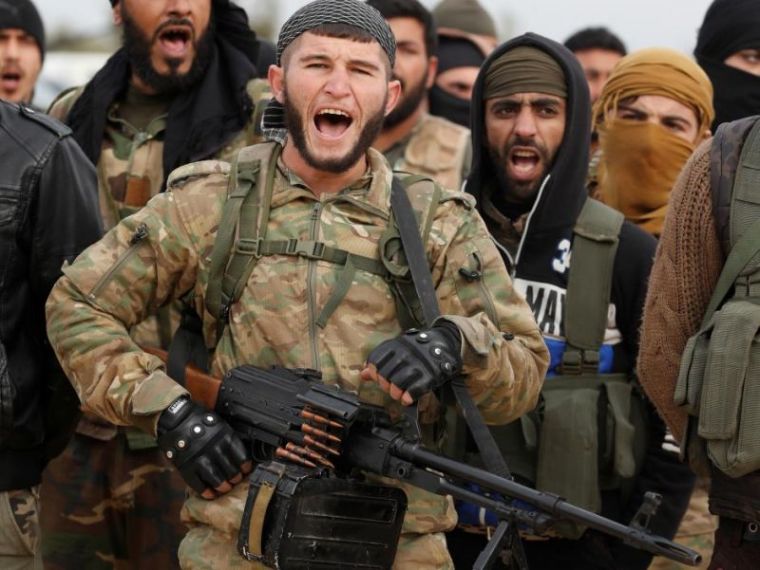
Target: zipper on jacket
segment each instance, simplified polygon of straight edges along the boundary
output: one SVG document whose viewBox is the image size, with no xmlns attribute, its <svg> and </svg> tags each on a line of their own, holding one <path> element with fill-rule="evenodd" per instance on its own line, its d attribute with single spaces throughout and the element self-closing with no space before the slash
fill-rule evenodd
<svg viewBox="0 0 760 570">
<path fill-rule="evenodd" d="M 316 274 L 317 260 L 308 259 L 307 282 L 307 299 L 309 326 L 309 336 L 311 348 L 312 366 L 313 370 L 321 370 L 321 364 L 319 355 L 317 339 L 316 310 Z M 319 222 L 323 206 L 322 202 L 316 202 L 312 208 L 310 223 L 309 239 L 316 241 L 319 236 Z"/>
<path fill-rule="evenodd" d="M 492 296 L 483 279 L 483 275 L 482 271 L 483 265 L 482 259 L 480 255 L 476 250 L 469 254 L 475 261 L 476 266 L 475 269 L 467 269 L 463 267 L 459 270 L 461 275 L 470 282 L 477 280 L 481 298 L 483 302 L 485 312 L 494 325 L 498 327 L 499 323 L 498 318 Z"/>
<path fill-rule="evenodd" d="M 88 299 L 95 300 L 101 291 L 111 280 L 121 267 L 134 252 L 142 241 L 148 237 L 148 228 L 145 223 L 141 223 L 135 230 L 128 243 L 129 247 L 118 257 L 116 261 L 111 267 L 97 282 L 88 295 Z"/>
</svg>

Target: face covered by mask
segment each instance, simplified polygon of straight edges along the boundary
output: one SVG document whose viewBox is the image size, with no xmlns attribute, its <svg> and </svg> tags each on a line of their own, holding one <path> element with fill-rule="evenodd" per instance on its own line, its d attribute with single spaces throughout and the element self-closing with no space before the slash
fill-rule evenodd
<svg viewBox="0 0 760 570">
<path fill-rule="evenodd" d="M 429 110 L 432 115 L 440 116 L 460 125 L 469 128 L 470 116 L 470 101 L 452 95 L 435 84 L 429 91 L 428 95 L 429 101 Z"/>
<path fill-rule="evenodd" d="M 599 129 L 601 149 L 604 158 L 600 166 L 600 195 L 605 203 L 623 213 L 625 218 L 657 237 L 661 234 L 670 193 L 681 170 L 694 149 L 694 145 L 671 133 L 662 126 L 645 122 L 616 119 L 610 121 Z"/>
</svg>

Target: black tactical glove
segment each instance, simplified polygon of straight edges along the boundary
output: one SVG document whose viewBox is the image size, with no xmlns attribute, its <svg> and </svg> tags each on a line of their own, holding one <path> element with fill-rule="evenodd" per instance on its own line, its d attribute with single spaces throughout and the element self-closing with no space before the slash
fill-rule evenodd
<svg viewBox="0 0 760 570">
<path fill-rule="evenodd" d="M 445 320 L 430 329 L 422 331 L 412 329 L 396 338 L 383 342 L 372 351 L 367 359 L 368 363 L 374 364 L 379 374 L 393 384 L 410 394 L 414 400 L 448 382 L 458 374 L 462 366 L 461 355 L 461 339 L 459 330 L 455 325 Z"/>
<path fill-rule="evenodd" d="M 160 416 L 157 430 L 159 447 L 177 468 L 187 484 L 199 493 L 208 488 L 214 489 L 243 471 L 241 465 L 250 459 L 246 447 L 228 424 L 216 414 L 197 404 L 184 395 L 172 403 Z"/>
</svg>

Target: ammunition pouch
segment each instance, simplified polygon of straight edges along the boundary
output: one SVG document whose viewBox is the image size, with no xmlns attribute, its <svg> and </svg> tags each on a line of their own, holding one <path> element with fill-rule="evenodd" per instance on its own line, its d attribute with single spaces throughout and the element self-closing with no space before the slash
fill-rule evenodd
<svg viewBox="0 0 760 570">
<path fill-rule="evenodd" d="M 557 494 L 585 509 L 599 513 L 602 506 L 601 491 L 618 489 L 625 493 L 626 482 L 635 477 L 643 461 L 646 445 L 646 416 L 641 397 L 625 374 L 585 375 L 548 378 L 543 386 L 541 403 L 536 410 L 512 423 L 490 428 L 516 476 L 534 485 L 536 489 Z M 577 539 L 584 533 L 584 527 L 562 521 L 553 526 L 556 532 L 566 538 Z"/>
<path fill-rule="evenodd" d="M 261 563 L 260 567 L 281 568 L 290 570 L 307 569 L 340 569 L 361 568 L 376 570 L 390 569 L 394 561 L 407 501 L 405 493 L 400 488 L 366 484 L 334 476 L 323 470 L 272 461 L 259 465 L 250 477 L 250 485 L 238 539 L 238 550 L 245 559 Z"/>
<path fill-rule="evenodd" d="M 690 415 L 682 447 L 692 468 L 700 474 L 709 474 L 710 464 L 732 479 L 742 477 L 760 469 L 760 434 L 757 428 L 760 423 L 760 278 L 760 164 L 760 121 L 754 119 L 744 142 L 734 140 L 742 123 L 723 124 L 715 135 L 711 152 L 711 185 L 719 230 L 727 256 L 698 331 L 688 341 L 682 356 L 673 402 Z M 724 160 L 731 165 L 735 159 L 737 164 L 732 179 L 719 176 Z M 724 158 L 724 151 L 729 152 L 731 160 Z"/>
<path fill-rule="evenodd" d="M 757 402 L 760 395 L 760 352 L 756 348 L 760 339 L 760 306 L 753 301 L 734 298 L 725 303 L 721 309 L 715 312 L 705 328 L 690 339 L 684 352 L 674 397 L 675 403 L 684 407 L 691 416 L 687 431 L 687 451 L 692 468 L 704 474 L 710 462 L 730 477 L 740 477 L 760 469 L 760 438 L 756 426 L 760 425 L 760 407 Z"/>
</svg>

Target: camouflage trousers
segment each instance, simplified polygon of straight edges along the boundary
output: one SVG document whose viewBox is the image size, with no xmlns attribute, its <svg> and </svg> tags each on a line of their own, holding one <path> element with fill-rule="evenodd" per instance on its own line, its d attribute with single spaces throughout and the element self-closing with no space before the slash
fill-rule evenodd
<svg viewBox="0 0 760 570">
<path fill-rule="evenodd" d="M 42 570 L 42 560 L 39 547 L 39 493 L 38 486 L 28 489 L 0 492 L 0 567 L 4 570 Z"/>
<path fill-rule="evenodd" d="M 164 458 L 156 447 L 138 450 L 130 449 L 124 433 L 122 429 L 111 441 L 99 440 L 77 433 L 63 454 L 50 464 L 43 475 L 41 491 L 43 507 L 41 519 L 43 556 L 46 570 L 167 569 L 178 568 L 177 549 L 186 529 L 179 519 L 179 512 L 185 497 L 185 485 L 176 471 Z"/>
<path fill-rule="evenodd" d="M 237 552 L 237 537 L 225 534 L 208 526 L 198 526 L 190 530 L 180 546 L 179 555 L 181 569 L 186 570 L 263 570 L 267 567 L 257 563 L 244 560 Z M 402 534 L 400 539 L 393 570 L 455 570 L 447 549 L 445 535 L 441 533 L 429 534 Z"/>
<path fill-rule="evenodd" d="M 715 530 L 717 529 L 717 517 L 709 513 L 708 500 L 707 482 L 699 481 L 691 497 L 687 511 L 674 538 L 675 541 L 700 553 L 704 561 L 696 568 L 703 570 L 708 568 L 713 552 Z M 692 567 L 679 564 L 662 557 L 655 557 L 648 570 L 684 570 Z"/>
</svg>

